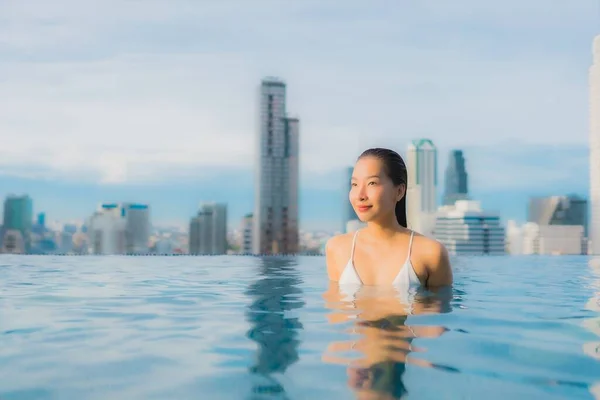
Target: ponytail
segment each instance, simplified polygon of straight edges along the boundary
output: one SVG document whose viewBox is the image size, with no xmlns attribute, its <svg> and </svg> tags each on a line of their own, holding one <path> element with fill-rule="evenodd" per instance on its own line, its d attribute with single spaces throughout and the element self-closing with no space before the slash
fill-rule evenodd
<svg viewBox="0 0 600 400">
<path fill-rule="evenodd" d="M 398 222 L 402 227 L 407 228 L 408 226 L 407 222 L 406 205 L 406 194 L 396 203 L 395 210 L 395 214 Z"/>
</svg>

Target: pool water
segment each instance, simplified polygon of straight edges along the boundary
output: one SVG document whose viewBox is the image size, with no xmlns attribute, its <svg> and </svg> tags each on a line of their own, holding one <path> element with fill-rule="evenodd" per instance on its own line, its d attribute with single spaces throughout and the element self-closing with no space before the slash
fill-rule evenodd
<svg viewBox="0 0 600 400">
<path fill-rule="evenodd" d="M 389 289 L 366 288 L 350 298 L 326 280 L 324 257 L 92 257 L 2 256 L 0 260 L 0 399 L 370 399 L 552 399 L 600 399 L 600 261 L 586 257 L 478 257 L 453 259 L 455 282 L 452 294 L 396 293 Z"/>
</svg>

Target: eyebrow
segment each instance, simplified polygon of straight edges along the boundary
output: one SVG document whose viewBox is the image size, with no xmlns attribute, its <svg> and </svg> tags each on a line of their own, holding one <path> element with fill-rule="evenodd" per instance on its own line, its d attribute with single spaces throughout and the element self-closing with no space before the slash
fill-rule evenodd
<svg viewBox="0 0 600 400">
<path fill-rule="evenodd" d="M 378 178 L 379 180 L 380 176 L 378 175 L 371 175 L 367 177 L 364 179 Z M 357 178 L 353 176 L 352 176 L 351 180 L 356 180 Z"/>
</svg>

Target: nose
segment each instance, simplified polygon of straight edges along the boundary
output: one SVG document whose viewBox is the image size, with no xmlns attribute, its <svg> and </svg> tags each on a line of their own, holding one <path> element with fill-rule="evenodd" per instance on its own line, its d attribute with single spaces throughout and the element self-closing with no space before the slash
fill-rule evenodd
<svg viewBox="0 0 600 400">
<path fill-rule="evenodd" d="M 363 184 L 360 188 L 358 195 L 358 199 L 361 201 L 363 201 L 367 199 L 367 195 L 366 192 L 365 187 Z"/>
</svg>

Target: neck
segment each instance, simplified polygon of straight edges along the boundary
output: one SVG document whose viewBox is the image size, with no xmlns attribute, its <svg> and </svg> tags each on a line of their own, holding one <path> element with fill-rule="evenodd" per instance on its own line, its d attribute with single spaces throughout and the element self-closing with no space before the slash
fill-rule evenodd
<svg viewBox="0 0 600 400">
<path fill-rule="evenodd" d="M 400 225 L 395 218 L 391 219 L 388 219 L 384 222 L 377 222 L 373 221 L 368 223 L 366 229 L 373 237 L 380 238 L 388 238 L 392 236 L 399 231 L 403 229 Z"/>
</svg>

